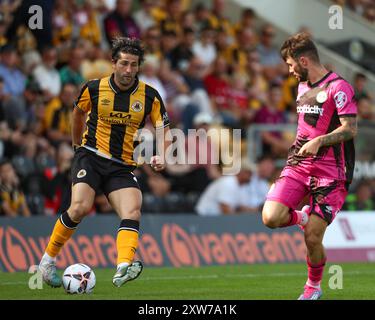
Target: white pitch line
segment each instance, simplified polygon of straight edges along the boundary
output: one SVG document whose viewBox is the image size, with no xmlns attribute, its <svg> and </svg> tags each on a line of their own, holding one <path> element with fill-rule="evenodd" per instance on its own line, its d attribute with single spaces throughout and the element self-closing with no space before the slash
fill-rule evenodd
<svg viewBox="0 0 375 320">
<path fill-rule="evenodd" d="M 202 279 L 223 278 L 247 278 L 270 277 L 281 277 L 290 276 L 290 277 L 307 275 L 307 272 L 301 272 L 297 273 L 275 273 L 253 274 L 249 273 L 247 274 L 242 274 L 220 275 L 215 274 L 211 275 L 201 275 L 193 276 L 195 275 L 187 276 L 161 276 L 145 277 L 139 278 L 138 282 L 139 281 L 143 281 L 174 280 L 179 280 L 198 279 Z M 348 275 L 371 275 L 375 274 L 375 272 L 367 272 L 353 271 L 347 272 L 343 271 L 343 276 Z"/>
<path fill-rule="evenodd" d="M 216 274 L 206 275 L 198 275 L 176 276 L 159 276 L 145 277 L 141 277 L 136 281 L 160 281 L 179 280 L 202 279 L 207 279 L 228 278 L 248 278 L 271 277 L 282 277 L 289 276 L 287 277 L 302 276 L 307 275 L 307 272 L 301 272 L 297 273 L 274 273 L 254 274 L 250 273 L 244 274 L 234 274 L 220 275 Z M 342 276 L 349 275 L 374 275 L 375 271 L 371 272 L 350 271 L 346 272 L 344 271 Z M 21 284 L 27 284 L 27 281 L 21 282 L 23 281 L 16 281 L 12 282 L 6 282 L 0 283 L 0 287 L 3 286 Z"/>
<path fill-rule="evenodd" d="M 0 287 L 4 285 L 4 286 L 7 285 L 23 284 L 27 283 L 27 281 L 16 281 L 12 282 L 6 282 L 0 283 Z"/>
</svg>

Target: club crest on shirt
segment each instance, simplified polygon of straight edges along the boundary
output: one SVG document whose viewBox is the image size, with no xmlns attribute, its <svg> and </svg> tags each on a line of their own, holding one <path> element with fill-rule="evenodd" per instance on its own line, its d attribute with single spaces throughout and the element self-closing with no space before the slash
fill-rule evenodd
<svg viewBox="0 0 375 320">
<path fill-rule="evenodd" d="M 316 101 L 319 103 L 323 103 L 327 100 L 328 96 L 326 92 L 327 91 L 321 91 L 317 94 L 316 99 Z"/>
<path fill-rule="evenodd" d="M 131 109 L 136 112 L 138 112 L 142 111 L 143 107 L 142 103 L 141 102 L 137 100 L 138 101 L 136 101 L 131 105 Z"/>
<path fill-rule="evenodd" d="M 87 173 L 86 170 L 82 169 L 78 172 L 77 177 L 78 178 L 84 178 L 82 177 L 86 176 Z"/>
<path fill-rule="evenodd" d="M 336 103 L 336 108 L 341 108 L 346 104 L 347 100 L 347 96 L 345 92 L 341 91 L 340 91 L 334 95 L 335 105 Z"/>
</svg>

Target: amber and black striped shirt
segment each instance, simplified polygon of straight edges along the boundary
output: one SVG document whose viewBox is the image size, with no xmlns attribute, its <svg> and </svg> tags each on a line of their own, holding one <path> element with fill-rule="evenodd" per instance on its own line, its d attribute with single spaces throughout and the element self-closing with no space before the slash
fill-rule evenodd
<svg viewBox="0 0 375 320">
<path fill-rule="evenodd" d="M 125 91 L 121 91 L 114 81 L 113 73 L 111 76 L 100 79 L 91 80 L 84 85 L 74 106 L 89 114 L 86 123 L 87 127 L 83 135 L 81 145 L 101 155 L 123 163 L 127 165 L 136 166 L 137 164 L 133 157 L 133 153 L 137 143 L 134 138 L 138 130 L 144 127 L 146 118 L 150 114 L 151 121 L 156 128 L 161 128 L 169 125 L 169 119 L 164 104 L 157 90 L 141 81 L 137 78 L 133 86 Z"/>
</svg>

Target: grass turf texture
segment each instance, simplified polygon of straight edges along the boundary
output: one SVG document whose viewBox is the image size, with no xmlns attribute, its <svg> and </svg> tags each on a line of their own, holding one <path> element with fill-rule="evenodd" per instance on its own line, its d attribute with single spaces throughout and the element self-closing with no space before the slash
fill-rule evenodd
<svg viewBox="0 0 375 320">
<path fill-rule="evenodd" d="M 163 268 L 145 267 L 139 278 L 126 284 L 120 288 L 114 287 L 111 282 L 115 269 L 94 269 L 97 281 L 93 294 L 75 295 L 67 295 L 63 288 L 51 288 L 44 284 L 42 290 L 31 290 L 28 286 L 29 277 L 33 274 L 23 273 L 0 273 L 0 299 L 48 299 L 77 300 L 114 299 L 137 300 L 238 300 L 278 299 L 295 300 L 302 292 L 306 278 L 307 270 L 305 264 L 278 264 L 272 265 L 208 266 L 210 267 Z M 333 264 L 327 264 L 322 284 L 323 299 L 329 300 L 336 299 L 375 299 L 375 292 L 373 286 L 373 281 L 375 274 L 374 264 L 368 263 L 342 263 L 343 277 L 343 288 L 334 290 L 329 288 L 330 277 L 337 276 L 337 272 L 329 274 L 329 269 Z M 331 283 L 338 284 L 337 280 L 332 278 Z M 61 269 L 58 274 L 63 274 Z"/>
</svg>

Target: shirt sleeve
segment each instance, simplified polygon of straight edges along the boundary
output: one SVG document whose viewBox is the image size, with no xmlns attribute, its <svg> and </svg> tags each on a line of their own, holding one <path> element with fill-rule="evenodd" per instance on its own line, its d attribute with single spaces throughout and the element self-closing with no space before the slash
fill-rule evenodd
<svg viewBox="0 0 375 320">
<path fill-rule="evenodd" d="M 170 123 L 169 118 L 167 113 L 163 102 L 162 99 L 159 94 L 156 94 L 156 95 L 152 104 L 151 117 L 151 121 L 155 128 L 163 128 L 167 126 L 169 126 Z"/>
<path fill-rule="evenodd" d="M 345 81 L 342 80 L 337 82 L 339 83 L 334 87 L 332 92 L 333 102 L 339 116 L 344 115 L 357 115 L 357 105 L 355 99 L 354 91 L 351 85 Z"/>
<path fill-rule="evenodd" d="M 82 88 L 78 97 L 74 104 L 74 106 L 79 108 L 80 109 L 84 112 L 87 112 L 91 110 L 92 106 L 91 98 L 88 85 L 90 83 L 86 83 Z"/>
</svg>

